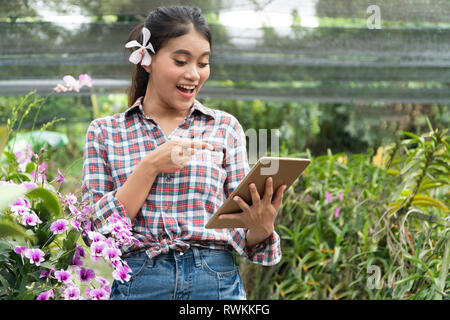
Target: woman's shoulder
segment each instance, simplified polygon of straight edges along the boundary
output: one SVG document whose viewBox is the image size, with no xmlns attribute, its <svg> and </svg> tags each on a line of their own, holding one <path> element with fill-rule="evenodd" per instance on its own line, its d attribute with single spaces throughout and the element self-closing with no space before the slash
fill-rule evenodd
<svg viewBox="0 0 450 320">
<path fill-rule="evenodd" d="M 220 109 L 216 109 L 210 108 L 201 103 L 197 101 L 205 113 L 212 115 L 214 118 L 216 123 L 217 123 L 228 126 L 234 128 L 238 128 L 240 125 L 239 120 L 232 114 L 226 111 Z"/>
<path fill-rule="evenodd" d="M 90 126 L 91 127 L 105 129 L 112 128 L 116 128 L 120 125 L 119 124 L 123 122 L 124 117 L 124 113 L 115 113 L 117 114 L 103 116 L 95 119 L 91 121 Z"/>
</svg>

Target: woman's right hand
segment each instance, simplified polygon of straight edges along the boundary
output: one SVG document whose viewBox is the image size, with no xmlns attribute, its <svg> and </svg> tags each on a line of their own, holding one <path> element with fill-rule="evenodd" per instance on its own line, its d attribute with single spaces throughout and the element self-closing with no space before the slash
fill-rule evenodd
<svg viewBox="0 0 450 320">
<path fill-rule="evenodd" d="M 144 159 L 147 165 L 151 167 L 158 174 L 162 172 L 173 172 L 181 169 L 190 161 L 197 150 L 204 149 L 214 150 L 213 145 L 205 142 L 182 138 L 176 138 L 167 141 L 150 152 Z"/>
</svg>

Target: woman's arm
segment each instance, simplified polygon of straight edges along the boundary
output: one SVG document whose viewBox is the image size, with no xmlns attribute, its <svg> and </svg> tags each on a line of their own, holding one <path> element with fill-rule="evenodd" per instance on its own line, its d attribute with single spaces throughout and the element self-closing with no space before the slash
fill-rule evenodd
<svg viewBox="0 0 450 320">
<path fill-rule="evenodd" d="M 114 197 L 119 200 L 125 208 L 132 223 L 146 199 L 158 173 L 151 157 L 146 157 L 139 163 L 123 185 L 118 189 Z"/>
<path fill-rule="evenodd" d="M 127 180 L 118 190 L 114 197 L 119 200 L 126 209 L 132 223 L 148 195 L 156 177 L 161 172 L 172 172 L 182 169 L 191 159 L 196 149 L 201 149 L 208 148 L 212 150 L 213 146 L 207 143 L 199 141 L 195 141 L 188 139 L 179 139 L 175 138 L 164 143 L 153 150 L 139 163 Z"/>
<path fill-rule="evenodd" d="M 256 229 L 251 231 L 245 228 L 238 228 L 234 229 L 229 229 L 231 244 L 236 251 L 251 262 L 266 265 L 273 265 L 279 262 L 281 258 L 280 240 L 278 234 L 274 231 L 270 234 L 265 232 L 261 233 Z M 229 131 L 230 133 L 229 139 L 227 140 L 229 147 L 224 163 L 224 167 L 227 172 L 227 178 L 224 184 L 225 197 L 228 197 L 250 171 L 249 164 L 247 158 L 246 137 L 242 127 L 236 118 Z M 271 227 L 268 231 L 273 230 Z"/>
<path fill-rule="evenodd" d="M 148 153 L 138 164 L 122 186 L 117 187 L 113 180 L 108 159 L 105 137 L 106 130 L 102 127 L 102 121 L 97 119 L 92 122 L 87 130 L 84 154 L 82 185 L 82 201 L 92 203 L 94 216 L 92 222 L 95 230 L 105 234 L 110 232 L 109 226 L 106 222 L 111 215 L 117 214 L 123 218 L 131 225 L 137 214 L 144 203 L 157 176 L 161 172 L 171 172 L 182 169 L 190 160 L 196 148 L 212 148 L 211 144 L 184 139 L 174 139 L 167 141 Z"/>
</svg>

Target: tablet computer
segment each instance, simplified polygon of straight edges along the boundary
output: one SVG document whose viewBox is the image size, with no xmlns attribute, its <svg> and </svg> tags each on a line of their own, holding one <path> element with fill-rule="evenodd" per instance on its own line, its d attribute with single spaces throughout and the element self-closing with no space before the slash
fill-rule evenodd
<svg viewBox="0 0 450 320">
<path fill-rule="evenodd" d="M 252 203 L 251 194 L 249 188 L 249 184 L 253 182 L 256 186 L 259 194 L 262 198 L 265 192 L 265 181 L 270 175 L 272 178 L 274 196 L 279 186 L 285 184 L 287 190 L 302 173 L 310 163 L 310 159 L 282 157 L 270 157 L 264 156 L 259 159 L 246 176 L 209 220 L 204 228 L 244 228 L 241 222 L 232 220 L 221 220 L 218 218 L 221 214 L 242 212 L 242 210 L 239 206 L 232 198 L 237 195 L 251 205 Z"/>
</svg>

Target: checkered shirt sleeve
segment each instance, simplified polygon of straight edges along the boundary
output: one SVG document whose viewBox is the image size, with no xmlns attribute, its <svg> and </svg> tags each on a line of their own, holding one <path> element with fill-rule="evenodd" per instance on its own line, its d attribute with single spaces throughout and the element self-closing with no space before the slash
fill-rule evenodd
<svg viewBox="0 0 450 320">
<path fill-rule="evenodd" d="M 235 229 L 229 229 L 231 239 L 231 243 L 234 249 L 242 256 L 253 263 L 265 265 L 273 265 L 279 262 L 281 258 L 280 238 L 276 231 L 265 241 L 250 248 L 247 247 L 245 238 L 247 229 L 243 228 L 237 228 Z M 234 133 L 232 140 L 233 149 L 227 156 L 224 165 L 227 172 L 227 178 L 224 187 L 227 198 L 250 171 L 247 154 L 246 143 L 246 136 L 241 125 L 237 122 L 234 128 L 231 132 Z"/>
<path fill-rule="evenodd" d="M 105 146 L 102 133 L 104 132 L 95 119 L 88 128 L 85 141 L 84 156 L 82 179 L 82 200 L 92 204 L 94 208 L 93 228 L 97 231 L 104 234 L 108 233 L 106 219 L 112 215 L 117 214 L 123 218 L 130 226 L 132 224 L 126 209 L 123 205 L 115 196 L 114 184 L 111 177 L 110 167 L 107 161 L 107 156 L 105 150 Z"/>
</svg>

